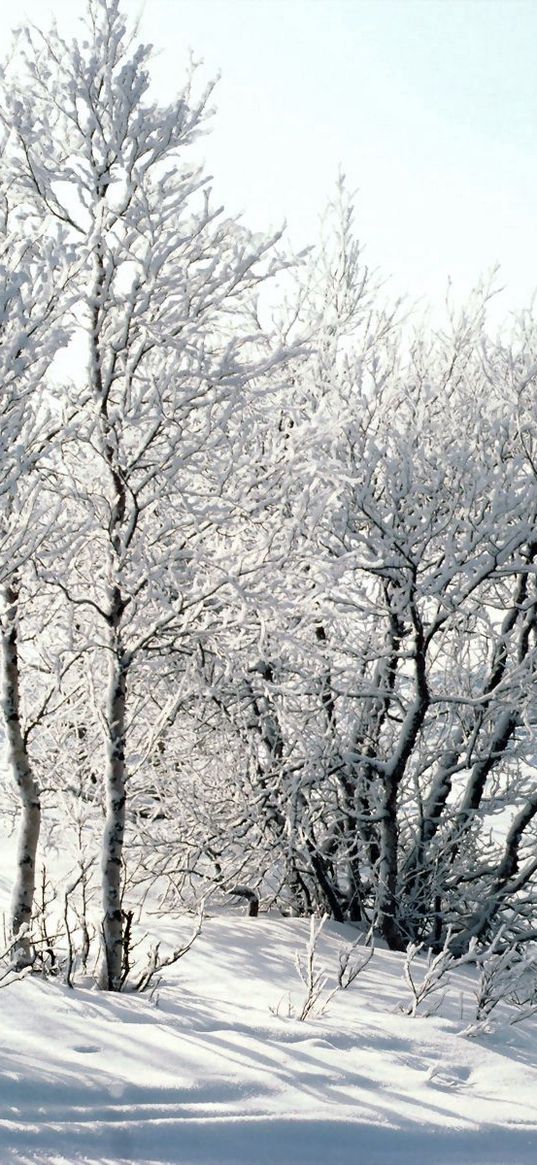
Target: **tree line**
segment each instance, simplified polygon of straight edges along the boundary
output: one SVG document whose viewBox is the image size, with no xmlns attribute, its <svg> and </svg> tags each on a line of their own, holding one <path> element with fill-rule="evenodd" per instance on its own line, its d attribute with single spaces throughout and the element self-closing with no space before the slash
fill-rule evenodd
<svg viewBox="0 0 537 1165">
<path fill-rule="evenodd" d="M 24 29 L 3 72 L 0 105 L 0 411 L 0 562 L 4 732 L 7 752 L 6 806 L 14 790 L 20 850 L 10 926 L 20 967 L 35 960 L 36 879 L 41 815 L 74 838 L 85 882 L 100 838 L 100 983 L 114 991 L 124 982 L 132 890 L 158 885 L 166 901 L 190 905 L 210 892 L 245 893 L 292 914 L 322 914 L 374 928 L 394 950 L 420 943 L 459 954 L 502 933 L 515 946 L 535 940 L 537 787 L 534 763 L 537 515 L 535 394 L 537 330 L 530 310 L 495 337 L 487 327 L 488 288 L 480 286 L 462 311 L 448 305 L 444 326 L 413 322 L 365 265 L 344 183 L 340 182 L 319 240 L 304 255 L 291 255 L 281 234 L 263 238 L 223 212 L 194 146 L 209 117 L 212 87 L 201 90 L 194 71 L 177 100 L 164 108 L 151 95 L 151 49 L 139 42 L 116 0 L 90 0 L 81 38 Z"/>
</svg>

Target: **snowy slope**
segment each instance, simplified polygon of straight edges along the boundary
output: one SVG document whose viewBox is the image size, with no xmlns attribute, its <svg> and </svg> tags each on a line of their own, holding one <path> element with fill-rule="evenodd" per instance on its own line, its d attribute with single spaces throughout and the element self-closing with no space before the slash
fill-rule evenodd
<svg viewBox="0 0 537 1165">
<path fill-rule="evenodd" d="M 295 950 L 305 947 L 309 928 L 305 922 L 268 916 L 252 919 L 226 916 L 209 918 L 194 948 L 167 974 L 153 1001 L 146 996 L 111 996 L 87 987 L 72 989 L 33 977 L 0 991 L 0 1165 L 94 1165 L 160 1162 L 180 1165 L 423 1165 L 534 1165 L 537 1160 L 537 1024 L 533 1020 L 470 1040 L 457 1034 L 472 1017 L 472 978 L 458 971 L 442 1007 L 442 1018 L 408 1018 L 397 1007 L 407 999 L 400 956 L 379 950 L 353 985 L 333 998 L 325 1015 L 302 1023 L 288 1016 L 288 997 L 297 1004 L 303 992 L 294 965 Z M 329 926 L 319 941 L 320 961 L 334 968 L 345 928 Z M 169 923 L 158 925 L 158 934 L 171 943 L 187 934 L 189 924 Z"/>
</svg>

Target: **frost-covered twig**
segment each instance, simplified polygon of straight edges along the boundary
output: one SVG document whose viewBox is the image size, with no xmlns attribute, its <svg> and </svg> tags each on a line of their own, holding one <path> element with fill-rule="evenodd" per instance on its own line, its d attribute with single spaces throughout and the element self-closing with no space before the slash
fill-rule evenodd
<svg viewBox="0 0 537 1165">
<path fill-rule="evenodd" d="M 345 990 L 351 985 L 368 964 L 373 956 L 374 952 L 374 942 L 364 948 L 359 947 L 359 939 L 354 943 L 341 949 L 339 953 L 339 966 L 337 974 L 337 979 L 338 989 Z"/>
<path fill-rule="evenodd" d="M 122 989 L 131 990 L 137 992 L 143 992 L 151 985 L 156 975 L 161 971 L 177 962 L 188 953 L 194 943 L 201 933 L 204 920 L 204 911 L 202 907 L 194 929 L 188 941 L 181 947 L 174 949 L 169 955 L 161 956 L 160 951 L 160 942 L 155 943 L 148 952 L 146 967 L 136 980 L 129 985 L 128 977 L 122 985 Z"/>
<path fill-rule="evenodd" d="M 507 1003 L 518 1010 L 507 1022 L 512 1026 L 529 1018 L 537 1012 L 537 965 L 535 959 L 530 956 L 522 957 L 518 951 L 511 946 L 498 950 L 504 936 L 501 930 L 489 948 L 479 956 L 481 970 L 475 993 L 475 1013 L 473 1021 L 459 1034 L 466 1036 L 473 1036 L 485 1033 L 491 1030 L 491 1016 L 500 1003 Z"/>
<path fill-rule="evenodd" d="M 27 961 L 21 965 L 18 959 L 18 948 L 22 938 L 25 943 L 31 943 L 30 929 L 26 926 L 11 940 L 7 940 L 3 949 L 0 953 L 0 989 L 8 986 L 25 978 L 32 972 L 35 959 L 35 952 L 32 961 Z"/>
<path fill-rule="evenodd" d="M 317 924 L 314 916 L 311 917 L 309 938 L 306 947 L 306 954 L 304 958 L 297 952 L 295 959 L 295 964 L 301 980 L 306 990 L 301 1004 L 295 1014 L 296 1019 L 303 1021 L 315 1015 L 321 1015 L 326 1009 L 331 999 L 339 988 L 335 988 L 322 998 L 328 979 L 326 972 L 317 966 L 317 942 L 329 915 L 324 915 Z"/>
<path fill-rule="evenodd" d="M 407 948 L 403 972 L 405 981 L 411 994 L 411 1002 L 409 1006 L 401 1005 L 401 1009 L 409 1016 L 414 1017 L 425 1000 L 429 999 L 447 984 L 446 975 L 454 966 L 456 961 L 449 947 L 451 933 L 449 930 L 442 948 L 434 958 L 429 951 L 425 973 L 421 981 L 417 982 L 414 973 L 414 966 L 416 958 L 423 949 L 423 944 L 411 943 Z M 438 1000 L 433 1010 L 437 1012 L 442 1000 Z M 429 1007 L 424 1014 L 429 1017 L 432 1013 Z"/>
<path fill-rule="evenodd" d="M 91 858 L 87 863 L 82 863 L 76 877 L 67 887 L 64 893 L 63 919 L 67 944 L 67 957 L 65 971 L 65 982 L 68 987 L 73 987 L 72 977 L 75 957 L 75 952 L 71 928 L 69 920 L 70 898 L 76 889 L 81 885 L 83 893 L 83 913 L 81 922 L 82 938 L 82 960 L 85 967 L 89 946 L 89 935 L 87 927 L 85 890 L 88 872 L 93 865 L 95 859 Z"/>
</svg>

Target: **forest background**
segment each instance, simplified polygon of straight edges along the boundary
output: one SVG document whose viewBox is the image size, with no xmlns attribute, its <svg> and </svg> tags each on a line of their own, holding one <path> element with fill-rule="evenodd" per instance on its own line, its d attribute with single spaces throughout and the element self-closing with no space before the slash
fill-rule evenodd
<svg viewBox="0 0 537 1165">
<path fill-rule="evenodd" d="M 316 243 L 297 253 L 280 229 L 264 235 L 223 210 L 198 152 L 213 100 L 213 86 L 194 66 L 178 99 L 161 106 L 151 86 L 152 52 L 137 41 L 116 0 L 92 0 L 80 40 L 24 27 L 4 68 L 2 101 L 1 545 L 3 695 L 8 768 L 6 807 L 21 838 L 8 946 L 18 971 L 67 960 L 68 975 L 95 955 L 99 984 L 115 992 L 132 984 L 132 923 L 139 900 L 158 891 L 163 908 L 192 910 L 229 893 L 292 914 L 318 914 L 358 924 L 397 950 L 419 943 L 456 960 L 483 943 L 521 960 L 535 939 L 537 785 L 534 773 L 537 511 L 535 432 L 536 328 L 531 306 L 499 326 L 491 315 L 495 282 L 482 280 L 462 306 L 449 294 L 442 320 L 414 313 L 365 261 L 347 182 L 340 176 Z M 60 889 L 37 884 L 39 835 L 72 851 L 73 878 L 53 940 L 47 918 Z"/>
</svg>

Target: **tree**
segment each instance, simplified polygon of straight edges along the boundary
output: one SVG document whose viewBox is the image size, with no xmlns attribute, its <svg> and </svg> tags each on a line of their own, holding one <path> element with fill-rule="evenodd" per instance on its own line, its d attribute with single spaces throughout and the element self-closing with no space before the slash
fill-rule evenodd
<svg viewBox="0 0 537 1165">
<path fill-rule="evenodd" d="M 90 0 L 85 38 L 67 44 L 55 30 L 46 36 L 27 31 L 18 71 L 26 73 L 3 98 L 14 145 L 10 161 L 16 184 L 41 204 L 43 217 L 52 215 L 67 231 L 78 272 L 76 315 L 79 335 L 86 348 L 88 374 L 79 377 L 77 432 L 62 454 L 68 482 L 65 500 L 71 523 L 71 556 L 63 579 L 49 572 L 47 582 L 61 588 L 77 616 L 81 650 L 95 649 L 108 674 L 98 714 L 106 734 L 106 817 L 103 842 L 103 931 L 106 987 L 119 989 L 123 942 L 122 877 L 129 739 L 141 733 L 133 712 L 142 681 L 151 682 L 153 656 L 179 649 L 188 653 L 207 631 L 211 600 L 252 564 L 237 557 L 239 527 L 244 522 L 247 436 L 250 416 L 244 390 L 269 380 L 288 358 L 254 322 L 257 287 L 281 266 L 273 239 L 255 238 L 211 205 L 210 182 L 201 168 L 186 161 L 186 151 L 204 126 L 211 87 L 196 99 L 191 80 L 176 103 L 164 109 L 149 100 L 149 47 L 134 44 L 116 0 Z M 19 97 L 24 84 L 32 84 L 32 108 Z M 133 720 L 127 725 L 131 698 Z"/>
<path fill-rule="evenodd" d="M 515 943 L 533 938 L 537 867 L 533 853 L 537 799 L 534 758 L 536 613 L 534 532 L 537 501 L 534 448 L 535 329 L 526 316 L 509 343 L 489 337 L 486 328 L 487 289 L 480 289 L 462 313 L 452 312 L 445 332 L 399 328 L 393 311 L 384 312 L 353 237 L 351 209 L 344 201 L 337 211 L 335 238 L 315 260 L 296 315 L 310 314 L 311 357 L 295 371 L 284 462 L 293 471 L 279 497 L 280 524 L 291 530 L 283 575 L 264 575 L 254 609 L 249 609 L 234 664 L 219 695 L 222 714 L 244 753 L 240 781 L 231 782 L 244 808 L 230 810 L 228 838 L 206 837 L 230 881 L 249 859 L 268 896 L 276 890 L 280 904 L 374 924 L 393 948 L 419 941 L 463 952 L 474 938 L 488 942 L 502 926 Z"/>
<path fill-rule="evenodd" d="M 486 939 L 505 922 L 516 942 L 533 935 L 534 873 L 531 827 L 537 812 L 532 737 L 535 708 L 535 520 L 537 499 L 530 415 L 536 364 L 533 335 L 510 347 L 490 340 L 485 331 L 485 292 L 440 336 L 425 333 L 366 352 L 359 333 L 345 345 L 342 329 L 334 328 L 336 350 L 329 373 L 316 382 L 327 399 L 313 459 L 319 479 L 332 483 L 332 502 L 312 531 L 320 581 L 309 627 L 320 624 L 333 646 L 330 655 L 332 782 L 327 784 L 322 848 L 334 850 L 334 893 L 346 912 L 349 857 L 356 869 L 354 881 L 373 920 L 392 948 L 421 939 L 441 946 L 450 926 L 455 950 L 465 949 L 472 937 Z M 494 814 L 505 814 L 505 839 L 489 837 Z M 327 412 L 333 424 L 327 442 Z"/>
<path fill-rule="evenodd" d="M 14 936 L 20 935 L 16 956 L 22 964 L 31 959 L 30 927 L 35 883 L 35 864 L 40 825 L 40 789 L 28 753 L 21 708 L 19 646 L 19 598 L 25 567 L 40 544 L 51 518 L 39 501 L 40 476 L 38 471 L 58 429 L 57 407 L 51 387 L 46 392 L 45 379 L 59 350 L 68 342 L 68 330 L 65 325 L 67 279 L 69 272 L 68 250 L 61 228 L 45 227 L 38 214 L 35 199 L 26 191 L 14 190 L 9 160 L 9 133 L 4 125 L 0 147 L 0 386 L 0 568 L 3 708 L 9 768 L 19 794 L 21 813 L 17 875 L 12 904 L 11 928 Z"/>
</svg>

